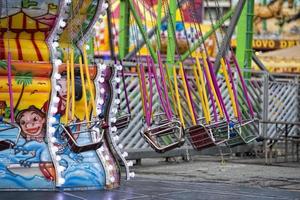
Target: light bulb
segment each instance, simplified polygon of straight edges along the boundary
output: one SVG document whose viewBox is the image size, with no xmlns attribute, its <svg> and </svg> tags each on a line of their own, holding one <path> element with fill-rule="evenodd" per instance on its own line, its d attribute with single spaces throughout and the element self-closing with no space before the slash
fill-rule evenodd
<svg viewBox="0 0 300 200">
<path fill-rule="evenodd" d="M 55 134 L 55 128 L 53 127 L 49 127 L 49 133 L 53 134 L 54 132 Z M 51 139 L 51 141 L 52 141 L 52 140 Z M 54 140 L 54 142 L 55 142 L 55 141 Z"/>
<path fill-rule="evenodd" d="M 121 78 L 117 77 L 115 79 L 117 83 L 120 83 L 120 79 Z"/>
<path fill-rule="evenodd" d="M 115 182 L 115 178 L 113 177 L 111 177 L 110 180 L 111 182 Z"/>
<path fill-rule="evenodd" d="M 125 158 L 128 157 L 128 153 L 126 152 L 125 152 L 121 155 Z"/>
<path fill-rule="evenodd" d="M 129 177 L 134 178 L 135 177 L 135 173 L 134 172 L 130 172 L 129 175 Z"/>
<path fill-rule="evenodd" d="M 59 45 L 59 43 L 55 41 L 55 42 L 52 43 L 52 47 L 55 48 L 57 48 Z"/>
<path fill-rule="evenodd" d="M 113 166 L 112 165 L 108 165 L 108 169 L 111 170 L 113 170 Z"/>
<path fill-rule="evenodd" d="M 59 178 L 58 180 L 58 184 L 61 185 L 65 183 L 65 179 L 63 178 Z"/>
<path fill-rule="evenodd" d="M 55 103 L 59 103 L 60 99 L 59 97 L 55 96 L 53 99 L 54 104 Z"/>
<path fill-rule="evenodd" d="M 133 166 L 133 162 L 131 161 L 130 161 L 126 164 L 130 167 Z"/>
<path fill-rule="evenodd" d="M 122 146 L 124 145 L 120 144 L 117 146 L 121 149 L 124 147 Z"/>
<path fill-rule="evenodd" d="M 102 105 L 104 104 L 104 100 L 102 98 L 99 100 L 99 104 Z"/>
<path fill-rule="evenodd" d="M 101 70 L 105 70 L 107 66 L 104 64 L 100 64 L 100 68 Z"/>
<path fill-rule="evenodd" d="M 58 113 L 56 112 L 59 110 L 55 107 L 51 107 L 51 110 L 50 110 L 52 114 Z"/>
<path fill-rule="evenodd" d="M 102 77 L 100 77 L 99 82 L 102 83 L 106 80 Z"/>
<path fill-rule="evenodd" d="M 113 117 L 112 119 L 111 117 L 111 122 L 114 123 L 117 121 L 115 117 Z"/>
<path fill-rule="evenodd" d="M 59 23 L 60 27 L 64 28 L 66 25 L 66 23 L 62 18 Z"/>
<path fill-rule="evenodd" d="M 107 3 L 103 3 L 102 6 L 102 10 L 106 10 L 108 8 L 108 4 Z"/>
<path fill-rule="evenodd" d="M 114 141 L 118 141 L 119 140 L 119 136 L 117 135 L 113 137 Z"/>
<path fill-rule="evenodd" d="M 61 75 L 59 73 L 55 73 L 54 77 L 56 77 L 54 78 L 58 80 L 61 79 Z"/>
<path fill-rule="evenodd" d="M 54 137 L 51 137 L 51 142 L 54 143 L 58 140 Z M 49 128 L 53 128 L 55 127 L 51 127 Z M 55 132 L 55 129 L 54 130 Z"/>
<path fill-rule="evenodd" d="M 58 161 L 62 160 L 61 159 L 61 156 L 57 155 L 55 159 Z M 60 166 L 59 165 L 59 167 L 60 167 Z"/>
<path fill-rule="evenodd" d="M 55 59 L 54 62 L 55 66 L 58 66 L 62 64 L 62 61 L 59 59 Z"/>
<path fill-rule="evenodd" d="M 55 88 L 56 91 L 60 91 L 61 89 L 62 88 L 58 85 L 56 85 Z"/>
<path fill-rule="evenodd" d="M 116 132 L 117 131 L 117 127 L 115 126 L 114 125 L 111 129 L 112 132 Z"/>
<path fill-rule="evenodd" d="M 115 104 L 120 104 L 120 99 L 116 99 L 114 100 Z"/>
<path fill-rule="evenodd" d="M 58 150 L 58 147 L 57 146 L 53 146 L 52 149 L 55 154 Z"/>
</svg>

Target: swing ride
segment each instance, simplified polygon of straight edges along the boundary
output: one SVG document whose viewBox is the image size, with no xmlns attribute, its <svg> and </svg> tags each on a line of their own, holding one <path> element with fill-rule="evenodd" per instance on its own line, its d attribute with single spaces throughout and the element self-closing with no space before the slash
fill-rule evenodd
<svg viewBox="0 0 300 200">
<path fill-rule="evenodd" d="M 137 0 L 115 1 L 89 0 L 85 1 L 73 0 L 45 0 L 29 1 L 17 0 L 15 1 L 1 1 L 0 74 L 1 95 L 0 100 L 5 107 L 0 113 L 0 173 L 4 174 L 0 183 L 0 190 L 58 190 L 109 189 L 120 187 L 122 165 L 125 171 L 127 181 L 135 174 L 129 170 L 133 163 L 125 159 L 128 155 L 119 140 L 124 130 L 132 128 L 133 111 L 131 94 L 135 92 L 140 93 L 143 116 L 140 120 L 143 129 L 137 131 L 136 135 L 141 136 L 156 153 L 164 153 L 189 144 L 196 150 L 202 150 L 214 146 L 225 145 L 229 148 L 250 143 L 258 136 L 243 130 L 255 122 L 255 112 L 252 106 L 243 73 L 231 48 L 220 60 L 222 72 L 216 74 L 213 66 L 214 56 L 209 40 L 219 48 L 218 37 L 223 37 L 222 23 L 231 17 L 233 10 L 226 14 L 218 13 L 219 22 L 211 20 L 208 32 L 200 23 L 196 5 L 199 1 L 167 1 Z M 139 84 L 138 88 L 129 88 L 126 77 L 129 72 L 124 65 L 130 61 L 135 70 L 134 75 Z M 107 23 L 107 33 L 109 41 L 104 44 L 100 34 L 100 26 Z M 224 97 L 219 81 L 224 81 L 229 95 Z M 119 3 L 120 13 L 112 12 L 115 2 Z M 100 54 L 105 45 L 109 47 L 109 53 Z M 120 25 L 118 34 L 116 26 L 117 20 Z M 155 108 L 157 96 L 159 104 Z M 244 97 L 238 96 L 239 91 Z"/>
</svg>

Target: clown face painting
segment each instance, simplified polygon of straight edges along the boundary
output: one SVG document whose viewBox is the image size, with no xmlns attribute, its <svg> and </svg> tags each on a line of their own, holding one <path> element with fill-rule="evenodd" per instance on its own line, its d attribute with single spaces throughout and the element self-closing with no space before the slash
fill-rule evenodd
<svg viewBox="0 0 300 200">
<path fill-rule="evenodd" d="M 39 142 L 43 142 L 45 135 L 45 121 L 46 123 L 45 115 L 44 113 L 34 106 L 31 106 L 27 109 L 23 110 L 17 115 L 16 120 L 16 121 L 19 125 L 21 129 L 21 133 L 24 138 L 28 141 L 33 140 L 35 140 Z"/>
</svg>

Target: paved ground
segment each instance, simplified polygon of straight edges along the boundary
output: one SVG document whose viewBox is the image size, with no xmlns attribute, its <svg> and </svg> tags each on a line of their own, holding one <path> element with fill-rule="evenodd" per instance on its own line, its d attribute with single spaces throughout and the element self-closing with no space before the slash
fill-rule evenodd
<svg viewBox="0 0 300 200">
<path fill-rule="evenodd" d="M 300 192 L 294 192 L 285 190 L 268 188 L 242 186 L 222 183 L 195 182 L 171 181 L 141 178 L 137 178 L 128 182 L 124 182 L 119 189 L 108 191 L 87 191 L 65 192 L 0 192 L 0 199 L 3 200 L 79 200 L 148 200 L 152 199 L 157 200 L 197 200 L 203 199 L 207 200 L 212 199 L 228 199 L 232 200 L 239 199 L 247 200 L 249 199 L 268 200 L 272 199 L 285 200 L 293 200 L 300 199 Z"/>
<path fill-rule="evenodd" d="M 300 200 L 300 163 L 278 163 L 272 166 L 264 166 L 262 160 L 246 159 L 231 159 L 223 163 L 216 157 L 205 157 L 193 157 L 193 160 L 189 162 L 178 160 L 174 160 L 170 162 L 165 162 L 161 159 L 146 159 L 142 160 L 142 165 L 133 167 L 137 177 L 130 181 L 123 181 L 122 186 L 118 189 L 107 191 L 86 191 L 64 192 L 0 192 L 0 200 L 93 200 L 146 200 L 150 199 L 161 200 L 187 200 L 210 199 L 228 199 L 232 200 L 239 199 L 260 199 L 264 200 L 275 199 L 286 199 Z"/>
<path fill-rule="evenodd" d="M 266 166 L 263 159 L 251 159 L 231 158 L 221 162 L 219 157 L 208 157 L 202 156 L 200 157 L 193 157 L 193 161 L 187 162 L 178 159 L 167 163 L 160 159 L 144 159 L 141 166 L 134 166 L 137 177 L 163 179 L 167 180 L 184 181 L 210 182 L 217 183 L 224 183 L 251 186 L 268 187 L 300 192 L 300 162 L 287 162 L 289 163 L 279 162 L 275 163 L 271 166 Z"/>
</svg>

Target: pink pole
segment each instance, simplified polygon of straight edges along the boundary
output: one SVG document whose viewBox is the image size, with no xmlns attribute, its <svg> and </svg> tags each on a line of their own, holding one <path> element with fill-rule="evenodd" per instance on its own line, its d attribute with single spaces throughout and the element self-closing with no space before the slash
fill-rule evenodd
<svg viewBox="0 0 300 200">
<path fill-rule="evenodd" d="M 14 123 L 14 108 L 13 99 L 12 82 L 11 65 L 11 54 L 12 53 L 8 52 L 7 64 L 8 72 L 8 85 L 9 89 L 10 105 L 10 115 L 11 123 Z"/>
</svg>

